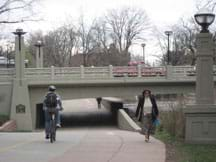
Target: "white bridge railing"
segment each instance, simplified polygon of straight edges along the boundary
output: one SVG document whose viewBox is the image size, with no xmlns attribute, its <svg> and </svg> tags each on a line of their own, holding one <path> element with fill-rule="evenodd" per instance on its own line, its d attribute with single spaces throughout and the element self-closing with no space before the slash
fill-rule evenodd
<svg viewBox="0 0 216 162">
<path fill-rule="evenodd" d="M 82 67 L 84 66 L 76 67 L 55 67 L 53 66 L 49 68 L 26 68 L 25 71 L 25 78 L 32 80 L 50 79 L 54 80 L 65 79 L 65 80 L 70 79 L 101 79 L 125 77 L 130 78 L 139 77 L 155 79 L 161 78 L 170 79 L 189 79 L 193 78 L 196 74 L 194 66 L 167 66 L 155 67 L 133 66 L 110 66 L 112 65 L 105 67 Z M 10 68 L 8 69 L 2 69 L 4 68 L 0 69 L 0 80 L 12 80 L 15 76 L 15 69 Z M 216 74 L 216 67 L 214 67 L 214 74 Z"/>
</svg>

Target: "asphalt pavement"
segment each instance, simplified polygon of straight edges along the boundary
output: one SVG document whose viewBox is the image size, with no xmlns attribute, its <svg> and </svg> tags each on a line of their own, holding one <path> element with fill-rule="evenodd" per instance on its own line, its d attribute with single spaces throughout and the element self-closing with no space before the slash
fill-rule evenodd
<svg viewBox="0 0 216 162">
<path fill-rule="evenodd" d="M 136 162 L 165 162 L 165 145 L 161 142 L 151 137 L 149 143 L 144 142 L 144 136 L 136 132 L 132 132 L 120 130 L 114 127 L 99 127 L 101 128 L 64 129 L 57 131 L 57 140 L 55 143 L 51 143 L 47 140 L 44 139 L 44 132 L 42 131 L 30 133 L 0 133 L 0 162 L 69 162 Z"/>
<path fill-rule="evenodd" d="M 110 112 L 103 107 L 100 109 L 97 108 L 97 103 L 95 99 L 86 99 L 84 100 L 63 101 L 64 110 L 62 114 L 66 119 L 64 120 L 71 122 L 70 117 L 70 113 L 74 116 L 78 116 L 77 119 L 82 118 L 88 121 L 93 118 L 97 118 L 96 122 L 101 122 L 100 126 L 94 125 L 95 126 L 88 125 L 80 127 L 79 125 L 58 129 L 57 134 L 57 141 L 54 143 L 50 143 L 49 140 L 45 140 L 44 130 L 37 130 L 34 132 L 24 132 L 0 133 L 0 162 L 165 162 L 165 145 L 151 136 L 149 144 L 144 141 L 144 136 L 136 132 L 131 132 L 118 129 L 116 125 L 103 125 L 104 120 L 112 120 L 109 116 Z M 79 123 L 83 120 L 79 119 Z M 88 116 L 84 115 L 88 114 Z M 92 118 L 92 114 L 94 114 Z"/>
</svg>

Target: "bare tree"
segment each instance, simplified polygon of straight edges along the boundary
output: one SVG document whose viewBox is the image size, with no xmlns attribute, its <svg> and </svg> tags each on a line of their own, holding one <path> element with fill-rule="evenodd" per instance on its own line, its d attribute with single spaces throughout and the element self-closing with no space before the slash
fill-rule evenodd
<svg viewBox="0 0 216 162">
<path fill-rule="evenodd" d="M 1 0 L 0 3 L 0 24 L 18 23 L 26 21 L 33 21 L 32 16 L 33 15 L 35 14 L 33 10 L 34 5 L 36 5 L 36 3 L 40 0 Z"/>
<path fill-rule="evenodd" d="M 174 25 L 172 29 L 174 33 L 173 38 L 173 52 L 171 56 L 172 64 L 174 65 L 189 64 L 194 65 L 195 63 L 195 57 L 196 41 L 195 43 L 196 35 L 199 30 L 193 18 L 185 19 L 182 18 L 177 25 Z"/>
<path fill-rule="evenodd" d="M 72 56 L 74 53 L 74 49 L 77 43 L 76 32 L 74 28 L 72 27 L 62 26 L 56 30 L 51 32 L 44 37 L 44 44 L 45 42 L 44 50 L 45 54 L 44 54 L 47 65 L 53 65 L 62 67 L 63 66 L 71 66 L 71 62 Z"/>
<path fill-rule="evenodd" d="M 216 4 L 216 0 L 195 0 L 195 3 L 197 10 L 203 9 L 207 9 L 213 12 L 215 11 Z"/>
<path fill-rule="evenodd" d="M 79 19 L 79 25 L 78 30 L 77 34 L 78 32 L 78 37 L 80 44 L 80 51 L 82 51 L 83 59 L 83 64 L 84 66 L 88 65 L 88 58 L 91 53 L 92 50 L 95 45 L 93 33 L 93 29 L 96 27 L 94 27 L 95 25 L 95 21 L 94 19 L 90 25 L 87 25 L 87 23 L 85 23 L 84 19 L 84 15 L 82 14 Z"/>
<path fill-rule="evenodd" d="M 35 57 L 36 50 L 35 43 L 39 40 L 41 40 L 44 44 L 44 66 L 53 66 L 51 65 L 63 67 L 64 66 L 71 66 L 72 64 L 71 59 L 72 61 L 72 56 L 74 55 L 77 44 L 77 34 L 73 26 L 72 25 L 66 26 L 68 25 L 63 25 L 65 26 L 60 27 L 53 31 L 51 31 L 47 34 L 43 36 L 42 32 L 38 32 L 31 34 L 29 39 L 28 42 L 28 50 L 33 56 L 34 59 Z"/>
<path fill-rule="evenodd" d="M 131 8 L 127 7 L 129 8 L 123 8 L 119 10 L 117 9 L 110 10 L 106 16 L 106 19 L 109 26 L 108 27 L 113 43 L 115 43 L 117 48 L 119 49 L 120 53 L 128 53 L 128 51 L 131 45 L 137 40 L 143 39 L 143 35 L 142 35 L 149 27 L 149 22 L 146 12 L 141 9 Z"/>
</svg>

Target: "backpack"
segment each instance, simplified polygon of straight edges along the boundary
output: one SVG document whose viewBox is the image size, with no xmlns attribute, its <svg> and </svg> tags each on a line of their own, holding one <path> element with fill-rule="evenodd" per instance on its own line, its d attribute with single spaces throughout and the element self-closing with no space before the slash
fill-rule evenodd
<svg viewBox="0 0 216 162">
<path fill-rule="evenodd" d="M 52 93 L 48 93 L 45 100 L 45 104 L 47 108 L 56 108 L 57 106 L 57 95 L 55 93 L 51 92 Z"/>
</svg>

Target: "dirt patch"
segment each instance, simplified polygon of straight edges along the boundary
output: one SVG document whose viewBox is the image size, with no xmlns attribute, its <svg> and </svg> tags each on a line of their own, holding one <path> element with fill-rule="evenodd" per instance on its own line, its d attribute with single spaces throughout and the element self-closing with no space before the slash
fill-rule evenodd
<svg viewBox="0 0 216 162">
<path fill-rule="evenodd" d="M 172 144 L 166 144 L 166 162 L 177 162 L 177 158 L 178 160 L 177 155 L 177 151 L 174 145 Z"/>
</svg>

